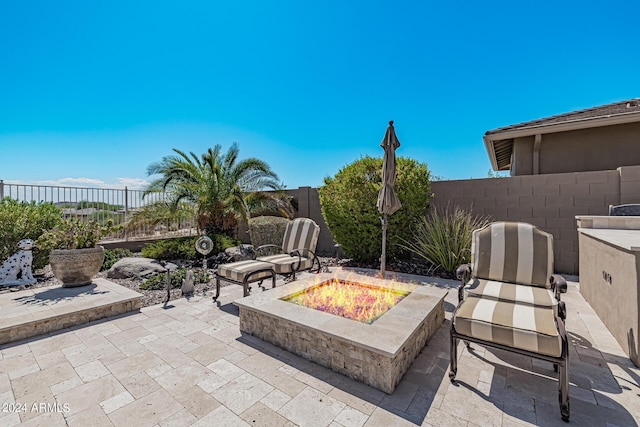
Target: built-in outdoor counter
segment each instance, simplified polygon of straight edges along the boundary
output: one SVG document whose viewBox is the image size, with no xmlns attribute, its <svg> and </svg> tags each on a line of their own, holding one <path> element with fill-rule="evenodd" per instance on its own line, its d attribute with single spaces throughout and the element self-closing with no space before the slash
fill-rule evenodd
<svg viewBox="0 0 640 427">
<path fill-rule="evenodd" d="M 640 323 L 639 313 L 640 303 L 640 216 L 621 216 L 576 216 L 579 238 L 580 291 L 636 366 L 640 366 L 638 334 Z"/>
</svg>

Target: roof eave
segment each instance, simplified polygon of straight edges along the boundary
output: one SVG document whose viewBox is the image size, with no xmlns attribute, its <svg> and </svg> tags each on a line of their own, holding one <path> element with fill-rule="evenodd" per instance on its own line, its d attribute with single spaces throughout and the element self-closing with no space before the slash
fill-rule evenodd
<svg viewBox="0 0 640 427">
<path fill-rule="evenodd" d="M 529 136 L 533 136 L 537 134 L 542 134 L 555 133 L 596 127 L 616 125 L 629 123 L 640 122 L 640 112 L 629 113 L 569 121 L 531 126 L 524 128 L 508 130 L 492 133 L 487 132 L 483 137 L 484 143 L 490 159 L 492 167 L 495 171 L 499 171 L 496 156 L 494 143 L 498 141 Z"/>
</svg>

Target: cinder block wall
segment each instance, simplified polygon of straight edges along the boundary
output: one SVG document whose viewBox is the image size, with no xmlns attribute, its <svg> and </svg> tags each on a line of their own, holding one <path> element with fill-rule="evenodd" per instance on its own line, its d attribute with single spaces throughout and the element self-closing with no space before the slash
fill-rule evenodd
<svg viewBox="0 0 640 427">
<path fill-rule="evenodd" d="M 608 215 L 608 205 L 640 203 L 640 166 L 626 166 L 615 170 L 479 179 L 444 181 L 433 181 L 430 188 L 434 194 L 432 205 L 444 207 L 457 205 L 468 208 L 478 214 L 491 216 L 493 220 L 522 221 L 533 224 L 554 236 L 554 260 L 556 272 L 572 274 L 578 274 L 578 238 L 575 215 Z M 286 192 L 298 200 L 298 216 L 311 218 L 322 227 L 317 249 L 322 254 L 334 254 L 334 240 L 323 219 L 317 188 L 301 187 Z M 238 237 L 248 243 L 249 237 L 245 226 L 239 229 Z"/>
<path fill-rule="evenodd" d="M 640 203 L 640 166 L 619 167 L 617 170 L 522 176 L 515 177 L 433 182 L 431 187 L 434 194 L 432 205 L 444 207 L 448 204 L 471 208 L 474 213 L 491 216 L 494 220 L 517 221 L 529 222 L 554 235 L 554 261 L 556 272 L 578 274 L 578 238 L 575 215 L 608 215 L 608 206 L 626 203 Z"/>
<path fill-rule="evenodd" d="M 285 190 L 286 194 L 296 199 L 298 204 L 298 209 L 297 216 L 309 218 L 315 221 L 320 227 L 320 231 L 318 243 L 316 250 L 320 255 L 330 255 L 335 254 L 334 239 L 326 224 L 322 215 L 318 189 L 310 187 L 300 187 L 297 189 Z M 237 233 L 239 239 L 244 243 L 250 243 L 250 237 L 248 233 L 248 224 L 241 223 L 238 228 Z"/>
</svg>

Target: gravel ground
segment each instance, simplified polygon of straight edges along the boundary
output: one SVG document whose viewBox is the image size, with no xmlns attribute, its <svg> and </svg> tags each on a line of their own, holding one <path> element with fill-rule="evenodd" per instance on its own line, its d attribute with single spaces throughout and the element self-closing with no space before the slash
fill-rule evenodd
<svg viewBox="0 0 640 427">
<path fill-rule="evenodd" d="M 110 278 L 109 280 L 133 290 L 143 295 L 142 304 L 143 307 L 164 303 L 166 299 L 166 290 L 147 290 L 139 289 L 144 280 L 139 278 L 121 279 L 114 279 Z M 428 264 L 420 261 L 388 261 L 387 270 L 412 274 L 425 275 L 434 275 L 432 270 Z M 54 277 L 49 264 L 44 269 L 34 271 L 34 276 L 37 280 L 36 284 L 26 287 L 28 289 L 32 289 L 51 286 L 60 286 L 60 282 Z M 380 264 L 370 264 L 356 263 L 348 259 L 340 259 L 338 265 L 346 267 L 354 267 L 378 269 Z M 213 280 L 207 283 L 195 285 L 195 291 L 196 295 L 201 295 L 206 292 L 215 290 L 215 281 Z M 320 261 L 322 265 L 335 266 L 336 262 L 335 258 L 324 257 L 320 257 Z M 181 288 L 171 289 L 171 295 L 170 300 L 178 299 L 182 297 Z M 179 266 L 187 266 L 192 265 L 188 262 L 178 260 L 173 262 Z M 107 271 L 99 272 L 96 277 L 103 278 L 107 278 Z M 15 288 L 0 291 L 1 292 L 8 292 L 19 289 Z M 227 286 L 230 284 L 223 281 L 221 287 Z M 194 270 L 200 270 L 200 267 L 194 267 Z M 441 276 L 449 278 L 449 276 Z"/>
</svg>

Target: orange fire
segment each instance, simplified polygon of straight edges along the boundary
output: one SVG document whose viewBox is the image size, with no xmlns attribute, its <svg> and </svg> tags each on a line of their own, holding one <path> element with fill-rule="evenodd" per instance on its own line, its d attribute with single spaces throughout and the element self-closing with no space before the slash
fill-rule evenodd
<svg viewBox="0 0 640 427">
<path fill-rule="evenodd" d="M 313 287 L 281 299 L 300 305 L 365 323 L 370 324 L 408 295 L 408 292 L 357 283 L 334 278 Z"/>
</svg>

